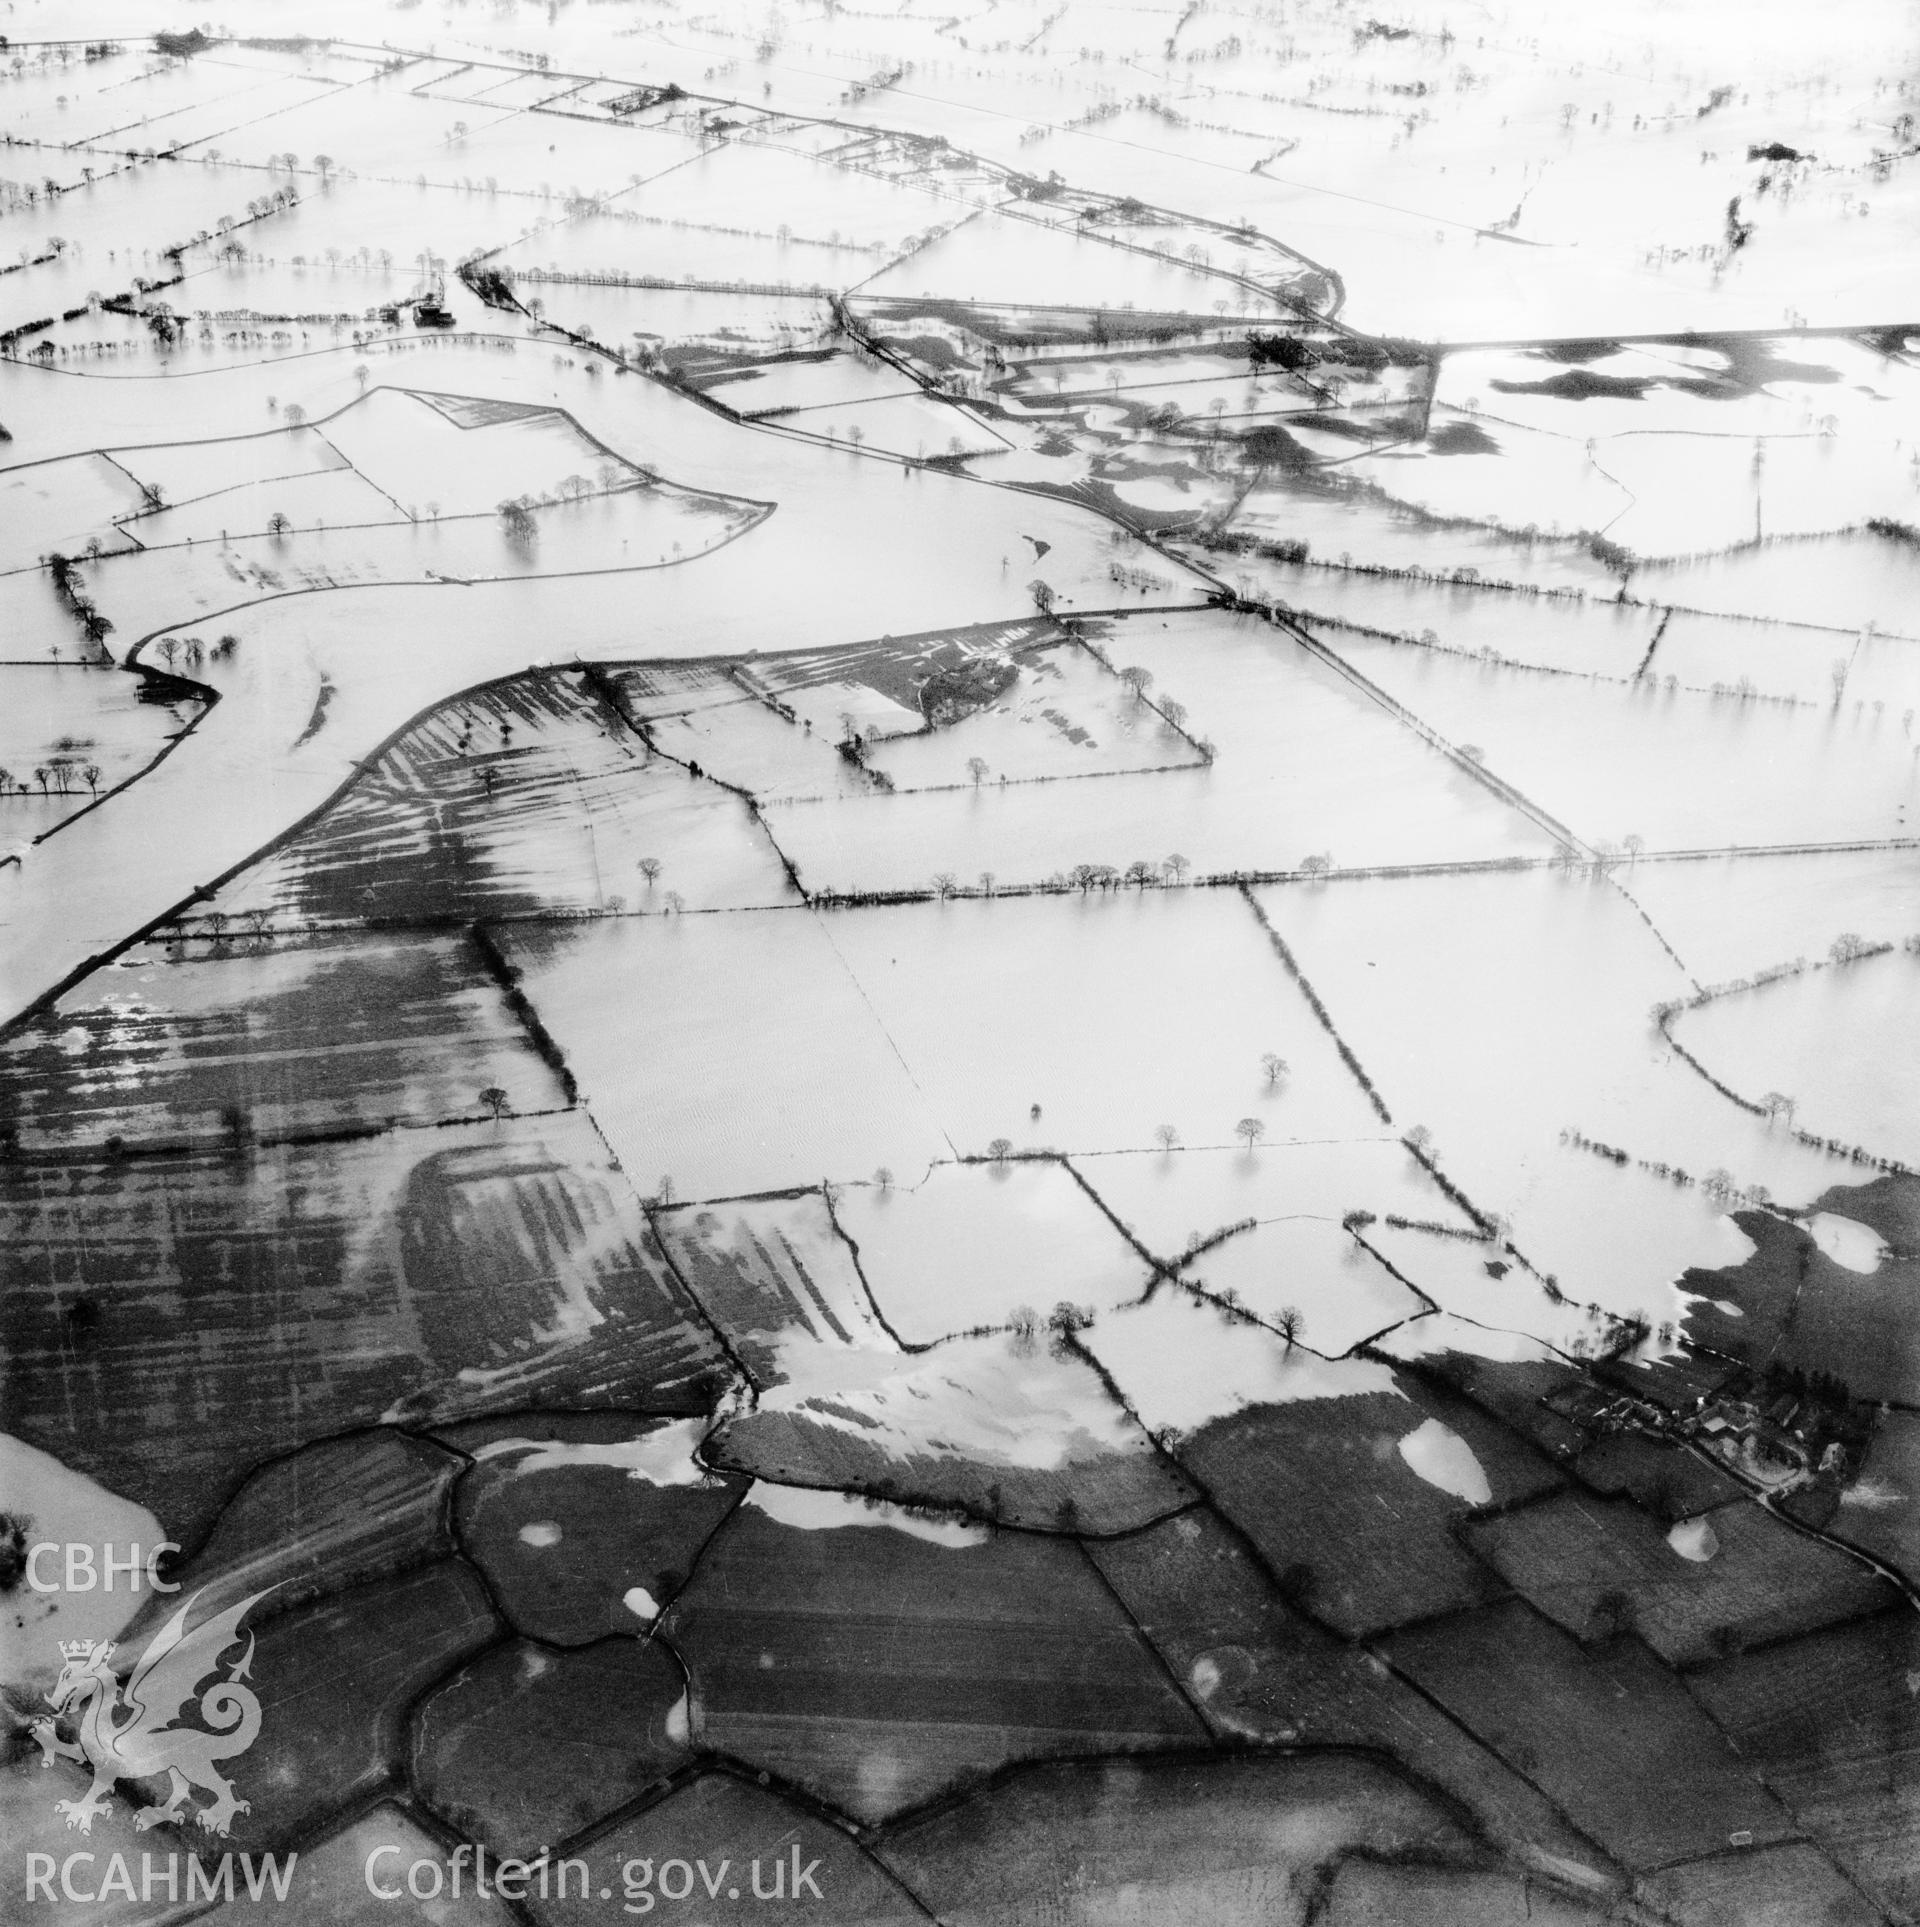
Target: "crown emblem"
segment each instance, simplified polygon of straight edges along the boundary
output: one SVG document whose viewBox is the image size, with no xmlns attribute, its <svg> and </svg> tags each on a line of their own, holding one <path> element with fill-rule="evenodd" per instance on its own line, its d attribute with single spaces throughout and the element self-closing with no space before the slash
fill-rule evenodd
<svg viewBox="0 0 1920 1927">
<path fill-rule="evenodd" d="M 65 1659 L 87 1659 L 93 1656 L 96 1649 L 95 1642 L 89 1640 L 61 1641 L 58 1648 Z M 99 1648 L 100 1656 L 104 1658 L 113 1651 L 111 1643 L 104 1643 Z"/>
</svg>

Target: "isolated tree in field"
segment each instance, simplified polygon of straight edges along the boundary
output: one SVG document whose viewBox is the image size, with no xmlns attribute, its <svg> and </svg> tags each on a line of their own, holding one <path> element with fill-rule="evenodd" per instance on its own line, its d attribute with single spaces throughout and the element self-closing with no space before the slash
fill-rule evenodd
<svg viewBox="0 0 1920 1927">
<path fill-rule="evenodd" d="M 1244 1140 L 1249 1154 L 1264 1136 L 1267 1128 L 1263 1120 L 1249 1115 L 1239 1120 L 1234 1127 L 1235 1134 Z"/>
<path fill-rule="evenodd" d="M 290 424 L 296 426 L 303 424 L 306 418 L 306 411 L 302 405 L 295 403 L 291 403 L 284 409 L 284 418 Z"/>
<path fill-rule="evenodd" d="M 663 1174 L 659 1182 L 654 1201 L 658 1206 L 668 1206 L 674 1202 L 677 1194 L 674 1180 L 670 1174 Z"/>
<path fill-rule="evenodd" d="M 1404 1141 L 1415 1153 L 1429 1154 L 1433 1142 L 1431 1130 L 1423 1125 L 1416 1124 L 1407 1131 Z"/>
<path fill-rule="evenodd" d="M 1043 615 L 1050 615 L 1056 602 L 1056 594 L 1052 587 L 1042 579 L 1036 578 L 1028 584 L 1028 592 L 1037 611 Z"/>
<path fill-rule="evenodd" d="M 988 1146 L 988 1155 L 996 1164 L 1005 1164 L 1012 1154 L 1014 1148 L 1011 1140 L 1003 1136 L 993 1139 Z"/>
<path fill-rule="evenodd" d="M 291 526 L 289 519 L 283 512 L 275 511 L 268 518 L 267 529 L 270 534 L 276 537 L 284 536 L 289 530 Z"/>
<path fill-rule="evenodd" d="M 1163 1152 L 1169 1153 L 1176 1148 L 1179 1142 L 1179 1133 L 1176 1127 L 1165 1123 L 1155 1126 L 1153 1136 Z"/>
<path fill-rule="evenodd" d="M 681 912 L 684 908 L 684 898 L 677 892 L 671 890 L 665 893 L 665 902 L 668 912 L 676 914 Z"/>
<path fill-rule="evenodd" d="M 979 875 L 979 884 L 984 895 L 989 898 L 993 897 L 996 880 L 995 872 L 990 871 L 982 871 Z"/>
<path fill-rule="evenodd" d="M 360 393 L 364 395 L 370 379 L 370 367 L 364 362 L 359 362 L 354 365 L 352 372 Z"/>
<path fill-rule="evenodd" d="M 1637 833 L 1630 833 L 1622 839 L 1622 847 L 1626 854 L 1631 865 L 1645 849 L 1645 839 Z"/>
<path fill-rule="evenodd" d="M 1288 1075 L 1290 1067 L 1286 1059 L 1273 1052 L 1266 1052 L 1261 1058 L 1260 1062 L 1269 1088 L 1275 1087 Z"/>
<path fill-rule="evenodd" d="M 1304 1317 L 1297 1308 L 1287 1306 L 1281 1308 L 1274 1318 L 1275 1329 L 1282 1338 L 1290 1354 L 1304 1330 Z"/>
<path fill-rule="evenodd" d="M 933 886 L 937 897 L 943 902 L 951 896 L 957 886 L 957 879 L 954 873 L 942 871 L 933 877 Z"/>
<path fill-rule="evenodd" d="M 1331 868 L 1330 854 L 1322 853 L 1314 853 L 1302 858 L 1299 865 L 1299 870 L 1302 875 L 1318 879 L 1326 876 Z"/>
<path fill-rule="evenodd" d="M 636 866 L 650 890 L 662 873 L 663 866 L 660 860 L 651 856 L 645 856 L 639 859 Z"/>
<path fill-rule="evenodd" d="M 217 944 L 224 938 L 228 917 L 225 911 L 214 909 L 206 912 L 201 920 L 213 941 Z"/>
<path fill-rule="evenodd" d="M 510 499 L 498 504 L 498 512 L 503 531 L 509 540 L 524 543 L 532 541 L 537 533 L 537 525 L 531 511 L 523 501 Z"/>
<path fill-rule="evenodd" d="M 162 639 L 158 646 L 158 650 L 170 669 L 174 666 L 180 647 L 179 639 L 169 636 Z"/>
<path fill-rule="evenodd" d="M 91 792 L 97 795 L 102 771 L 98 763 L 87 763 L 81 770 L 81 774 Z"/>
<path fill-rule="evenodd" d="M 502 1117 L 506 1110 L 509 1100 L 508 1094 L 503 1088 L 496 1086 L 484 1087 L 480 1093 L 480 1100 L 496 1121 Z"/>
<path fill-rule="evenodd" d="M 989 772 L 989 766 L 983 757 L 976 755 L 969 758 L 966 767 L 976 788 L 981 783 Z"/>
<path fill-rule="evenodd" d="M 1798 1101 L 1789 1095 L 1776 1090 L 1770 1090 L 1761 1097 L 1760 1104 L 1770 1119 L 1784 1116 L 1790 1125 Z"/>
<path fill-rule="evenodd" d="M 1128 665 L 1119 671 L 1120 679 L 1126 684 L 1136 701 L 1143 700 L 1154 679 L 1151 671 L 1140 665 Z"/>
<path fill-rule="evenodd" d="M 1182 884 L 1191 868 L 1190 861 L 1181 854 L 1173 853 L 1166 858 L 1163 866 L 1172 883 L 1176 886 Z"/>
<path fill-rule="evenodd" d="M 894 1179 L 891 1169 L 883 1165 L 875 1170 L 873 1182 L 884 1193 L 891 1189 Z"/>
</svg>

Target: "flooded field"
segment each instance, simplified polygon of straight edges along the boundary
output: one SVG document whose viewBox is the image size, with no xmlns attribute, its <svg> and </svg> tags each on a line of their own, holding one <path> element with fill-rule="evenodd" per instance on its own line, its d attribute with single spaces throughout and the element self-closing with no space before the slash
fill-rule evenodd
<svg viewBox="0 0 1920 1927">
<path fill-rule="evenodd" d="M 0 36 L 0 1410 L 0 1890 L 134 1924 L 283 1901 L 305 1922 L 391 1914 L 542 1926 L 771 1898 L 840 1923 L 1891 1927 L 1917 1904 L 1907 1785 L 1920 1363 L 1914 945 L 1920 942 L 1920 292 L 1913 24 L 1898 6 L 1411 11 L 851 7 L 254 0 L 242 22 L 163 22 L 99 0 L 14 0 Z M 186 1895 L 139 1893 L 138 1854 L 188 1859 Z"/>
</svg>

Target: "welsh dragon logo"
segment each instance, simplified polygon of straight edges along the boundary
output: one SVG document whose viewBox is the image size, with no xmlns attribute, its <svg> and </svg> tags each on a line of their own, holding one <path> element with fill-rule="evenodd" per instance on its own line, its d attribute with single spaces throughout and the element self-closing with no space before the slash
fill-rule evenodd
<svg viewBox="0 0 1920 1927">
<path fill-rule="evenodd" d="M 94 1778 L 84 1797 L 56 1802 L 68 1826 L 90 1834 L 94 1817 L 110 1811 L 117 1780 L 169 1777 L 167 1797 L 134 1813 L 136 1830 L 183 1820 L 192 1789 L 212 1797 L 194 1816 L 201 1828 L 225 1836 L 235 1815 L 251 1810 L 214 1764 L 244 1753 L 258 1736 L 262 1711 L 257 1696 L 247 1684 L 255 1642 L 245 1634 L 245 1652 L 222 1668 L 222 1656 L 241 1642 L 240 1622 L 265 1593 L 257 1593 L 187 1630 L 197 1592 L 160 1628 L 123 1682 L 111 1668 L 113 1641 L 60 1642 L 64 1666 L 46 1700 L 54 1712 L 31 1725 L 46 1769 L 59 1757 L 90 1765 Z M 195 1709 L 204 1727 L 178 1723 L 203 1681 L 211 1679 Z M 61 1737 L 59 1721 L 77 1725 L 78 1743 Z"/>
</svg>

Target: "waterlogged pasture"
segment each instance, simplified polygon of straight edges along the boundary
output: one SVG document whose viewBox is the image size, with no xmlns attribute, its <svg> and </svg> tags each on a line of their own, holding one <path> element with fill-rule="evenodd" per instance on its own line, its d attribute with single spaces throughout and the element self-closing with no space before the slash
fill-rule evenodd
<svg viewBox="0 0 1920 1927">
<path fill-rule="evenodd" d="M 1170 1122 L 1189 1144 L 1231 1145 L 1240 1118 L 1257 1119 L 1271 1142 L 1368 1134 L 1378 1122 L 1244 901 L 1232 892 L 1151 891 L 1094 896 L 970 899 L 831 913 L 818 922 L 955 1149 L 980 1157 L 1002 1136 L 1020 1150 L 1101 1151 L 1149 1148 L 1158 1125 Z M 1261 1059 L 1274 1051 L 1292 1066 L 1284 1083 L 1270 1084 Z M 873 1163 L 842 1169 L 864 1176 Z"/>
<path fill-rule="evenodd" d="M 143 501 L 139 485 L 107 457 L 90 455 L 21 470 L 0 479 L 0 567 L 29 570 L 49 551 L 73 552 L 96 534 L 115 549 L 137 546 L 117 524 L 140 511 Z"/>
<path fill-rule="evenodd" d="M 1341 1226 L 1313 1219 L 1282 1219 L 1241 1229 L 1188 1262 L 1179 1274 L 1183 1285 L 1242 1307 L 1259 1322 L 1283 1334 L 1288 1330 L 1326 1355 L 1337 1356 L 1432 1307 Z"/>
<path fill-rule="evenodd" d="M 1376 1119 L 1375 1137 L 1323 1141 L 1263 1142 L 1256 1148 L 1177 1148 L 1076 1158 L 1075 1170 L 1128 1232 L 1158 1259 L 1177 1263 L 1191 1247 L 1240 1222 L 1316 1222 L 1336 1227 L 1350 1212 L 1365 1211 L 1433 1221 L 1464 1231 L 1473 1229 L 1467 1217 L 1440 1191 L 1414 1157 Z"/>
<path fill-rule="evenodd" d="M 1479 748 L 1487 768 L 1587 841 L 1619 844 L 1633 834 L 1653 849 L 1700 850 L 1745 846 L 1886 839 L 1907 834 L 1910 804 L 1920 800 L 1920 757 L 1899 717 L 1882 711 L 1775 705 L 1651 687 L 1600 685 L 1468 662 L 1332 631 L 1326 641 L 1339 655 L 1458 747 Z"/>
<path fill-rule="evenodd" d="M 1048 1159 L 936 1166 L 915 1186 L 873 1182 L 850 1186 L 836 1195 L 835 1220 L 858 1251 L 860 1268 L 888 1325 L 909 1345 L 923 1345 L 975 1326 L 1008 1324 L 1020 1308 L 1043 1320 L 1060 1302 L 1104 1308 L 1141 1297 L 1149 1280 L 1148 1267 L 1065 1165 Z"/>
<path fill-rule="evenodd" d="M 358 404 L 318 425 L 321 435 L 360 475 L 393 500 L 409 505 L 437 502 L 439 513 L 491 515 L 503 497 L 548 497 L 564 491 L 563 484 L 579 481 L 598 493 L 628 488 L 643 479 L 637 470 L 597 444 L 573 420 L 556 412 L 525 413 L 480 426 L 467 426 L 443 412 L 432 396 L 380 387 Z"/>
<path fill-rule="evenodd" d="M 1305 542 L 1315 560 L 1389 571 L 1423 570 L 1433 574 L 1609 596 L 1618 590 L 1619 575 L 1594 558 L 1584 543 L 1546 538 L 1533 540 L 1476 526 L 1448 527 L 1389 499 L 1376 488 L 1289 485 L 1262 481 L 1245 493 L 1227 526 L 1258 541 Z M 1260 580 L 1267 565 L 1254 558 L 1236 558 L 1232 566 Z"/>
<path fill-rule="evenodd" d="M 1891 634 L 1920 638 L 1920 622 L 1913 613 L 1920 604 L 1920 547 L 1860 529 L 1852 533 L 1773 542 L 1695 560 L 1679 561 L 1636 571 L 1632 592 L 1643 599 L 1691 609 L 1831 628 L 1836 631 L 1834 654 L 1847 653 L 1850 640 L 1869 622 Z"/>
<path fill-rule="evenodd" d="M 1724 1099 L 1670 1050 L 1648 1017 L 1652 1003 L 1687 995 L 1689 983 L 1630 905 L 1606 885 L 1548 873 L 1261 889 L 1259 898 L 1402 1127 L 1425 1126 L 1443 1171 L 1483 1213 L 1510 1218 L 1513 1240 L 1539 1273 L 1555 1275 L 1568 1297 L 1661 1326 L 1679 1313 L 1670 1284 L 1688 1264 L 1724 1262 L 1724 1202 L 1697 1182 L 1716 1170 L 1789 1201 L 1816 1196 L 1837 1175 L 1834 1164 Z M 1629 1153 L 1626 1168 L 1560 1140 L 1568 1129 Z M 1491 1303 L 1489 1322 L 1529 1330 L 1530 1292 L 1519 1290 L 1515 1315 Z M 1679 1169 L 1690 1185 L 1637 1168 L 1635 1158 Z"/>
<path fill-rule="evenodd" d="M 965 792 L 871 799 L 781 817 L 775 831 L 809 888 L 851 891 L 926 889 L 941 871 L 973 889 L 985 872 L 1000 886 L 1038 884 L 1084 863 L 1159 865 L 1177 853 L 1195 876 L 1295 870 L 1309 855 L 1328 854 L 1341 866 L 1482 862 L 1552 853 L 1545 833 L 1290 636 L 1250 616 L 1146 614 L 1114 622 L 1101 641 L 1116 665 L 1146 668 L 1156 704 L 1177 700 L 1186 709 L 1185 734 L 1217 746 L 1213 763 L 1070 787 L 984 783 Z"/>
<path fill-rule="evenodd" d="M 1262 587 L 1282 605 L 1309 618 L 1328 618 L 1329 640 L 1339 640 L 1332 623 L 1414 639 L 1432 637 L 1437 648 L 1583 675 L 1630 678 L 1646 656 L 1660 625 L 1660 611 L 1610 600 L 1538 597 L 1456 583 L 1420 582 L 1313 565 L 1298 568 L 1260 561 Z M 1219 557 L 1214 565 L 1231 577 L 1242 567 L 1242 558 Z"/>
<path fill-rule="evenodd" d="M 694 768 L 762 801 L 823 799 L 867 794 L 873 785 L 855 767 L 837 753 L 827 737 L 789 719 L 734 682 L 732 701 L 706 703 L 680 714 L 646 714 L 657 706 L 650 702 L 634 708 L 644 719 L 645 738 L 665 759 Z"/>
<path fill-rule="evenodd" d="M 209 502 L 230 491 L 240 491 L 261 484 L 338 472 L 347 467 L 347 460 L 317 426 L 276 424 L 270 413 L 250 431 L 224 439 L 116 448 L 109 459 L 132 475 L 138 483 L 158 490 L 164 502 L 174 507 Z"/>
<path fill-rule="evenodd" d="M 1001 781 L 1034 781 L 1081 775 L 1194 766 L 1200 759 L 1194 744 L 1150 701 L 1134 693 L 1111 669 L 1083 649 L 1064 647 L 1032 651 L 1019 658 L 1019 678 L 986 706 L 945 727 L 894 737 L 871 746 L 862 758 L 869 768 L 883 771 L 896 790 L 952 788 Z M 976 758 L 987 767 L 981 772 L 972 767 Z"/>
<path fill-rule="evenodd" d="M 1774 1090 L 1797 1101 L 1793 1121 L 1799 1129 L 1908 1163 L 1920 1165 L 1920 1141 L 1913 1096 L 1920 1073 L 1920 959 L 1898 952 L 1807 973 L 1745 992 L 1735 992 L 1681 1014 L 1673 1033 L 1715 1076 L 1752 1102 Z"/>
<path fill-rule="evenodd" d="M 45 827 L 51 808 L 54 822 L 86 805 L 97 793 L 127 780 L 149 765 L 201 712 L 201 706 L 177 689 L 171 702 L 150 701 L 146 683 L 101 669 L 50 663 L 0 665 L 0 826 L 23 807 L 37 810 L 35 830 Z"/>
<path fill-rule="evenodd" d="M 1912 736 L 1911 718 L 1920 702 L 1920 641 L 1864 627 L 1857 635 L 1829 627 L 1712 617 L 1677 611 L 1666 625 L 1647 668 L 1660 677 L 1675 676 L 1683 686 L 1736 694 L 1751 692 L 1852 715 L 1890 711 L 1900 719 L 1903 734 Z"/>
<path fill-rule="evenodd" d="M 1128 308 L 1205 316 L 1219 303 L 1238 313 L 1270 317 L 1280 305 L 1225 278 L 1211 278 L 1168 260 L 1059 231 L 1030 219 L 998 211 L 974 214 L 942 238 L 859 284 L 862 296 L 889 298 L 935 297 L 992 303 Z"/>
<path fill-rule="evenodd" d="M 1850 933 L 1872 943 L 1899 943 L 1920 929 L 1920 849 L 1892 848 L 1798 856 L 1737 856 L 1683 862 L 1637 864 L 1620 876 L 1623 884 L 1702 985 L 1722 984 L 1803 957 L 1820 960 L 1837 938 Z"/>
<path fill-rule="evenodd" d="M 869 1173 L 885 1163 L 907 1182 L 955 1149 L 842 958 L 825 918 L 800 911 L 611 919 L 573 929 L 509 930 L 501 946 L 523 973 L 523 989 L 561 1046 L 588 1104 L 636 1185 L 651 1194 L 667 1176 L 680 1198 L 720 1197 Z"/>
</svg>

